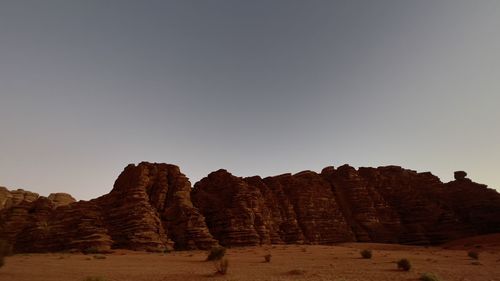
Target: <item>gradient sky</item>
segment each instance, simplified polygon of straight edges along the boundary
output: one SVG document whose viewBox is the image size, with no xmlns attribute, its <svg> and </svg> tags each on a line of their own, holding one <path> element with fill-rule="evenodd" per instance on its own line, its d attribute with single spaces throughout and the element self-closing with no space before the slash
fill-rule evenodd
<svg viewBox="0 0 500 281">
<path fill-rule="evenodd" d="M 127 164 L 145 161 L 176 163 L 193 183 L 215 170 L 224 168 L 239 176 L 261 175 L 265 176 L 308 169 L 318 171 L 329 165 L 377 166 L 394 164 L 419 171 L 431 171 L 445 181 L 452 180 L 454 170 L 466 170 L 472 179 L 500 190 L 500 1 L 419 0 L 415 1 L 310 1 L 213 1 L 149 1 L 71 0 L 49 1 L 0 0 L 0 185 L 34 191 L 44 195 L 60 191 L 71 193 L 78 199 L 89 199 L 109 192 L 115 179 Z"/>
</svg>

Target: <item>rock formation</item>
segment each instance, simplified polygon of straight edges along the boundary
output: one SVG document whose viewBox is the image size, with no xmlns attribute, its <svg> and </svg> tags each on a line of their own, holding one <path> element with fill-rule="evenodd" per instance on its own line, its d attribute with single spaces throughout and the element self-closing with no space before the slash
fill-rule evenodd
<svg viewBox="0 0 500 281">
<path fill-rule="evenodd" d="M 35 193 L 21 189 L 10 191 L 6 188 L 0 186 L 0 210 L 5 208 L 9 208 L 13 206 L 17 205 L 23 202 L 32 202 L 36 200 L 39 196 L 37 193 Z"/>
<path fill-rule="evenodd" d="M 61 202 L 71 202 L 71 197 L 59 194 L 38 198 L 33 201 L 26 200 L 0 211 L 0 237 L 9 240 L 14 246 L 16 252 L 34 252 L 72 250 L 91 250 L 106 251 L 112 248 L 124 248 L 136 250 L 161 251 L 173 246 L 178 249 L 207 249 L 217 244 L 208 231 L 204 218 L 192 204 L 190 198 L 191 184 L 175 165 L 142 163 L 127 166 L 115 183 L 114 187 L 110 193 L 93 200 L 76 202 L 65 205 Z"/>
<path fill-rule="evenodd" d="M 54 193 L 46 197 L 22 190 L 10 191 L 0 186 L 0 239 L 8 239 L 17 252 L 34 252 L 72 250 L 106 250 L 117 248 L 140 250 L 159 251 L 172 247 L 176 249 L 206 249 L 218 244 L 226 246 L 240 246 L 291 243 L 328 244 L 351 241 L 415 244 L 436 244 L 453 239 L 473 235 L 500 232 L 500 193 L 471 181 L 463 171 L 455 172 L 455 180 L 445 184 L 430 173 L 420 173 L 395 166 L 356 169 L 347 165 L 325 168 L 319 173 L 308 171 L 263 178 L 257 176 L 244 178 L 235 176 L 224 170 L 215 171 L 191 187 L 190 182 L 176 165 L 143 163 L 127 166 L 117 179 L 110 193 L 89 201 L 76 201 L 69 194 Z"/>
</svg>

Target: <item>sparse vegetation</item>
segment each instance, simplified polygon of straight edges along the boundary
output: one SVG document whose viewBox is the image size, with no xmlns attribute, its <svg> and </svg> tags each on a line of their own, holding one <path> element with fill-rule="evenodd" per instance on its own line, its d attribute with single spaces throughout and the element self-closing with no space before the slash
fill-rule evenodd
<svg viewBox="0 0 500 281">
<path fill-rule="evenodd" d="M 93 258 L 96 259 L 105 259 L 108 258 L 104 255 L 94 255 Z"/>
<path fill-rule="evenodd" d="M 11 248 L 9 244 L 4 240 L 0 240 L 0 267 L 2 267 L 5 263 L 5 257 L 11 254 Z"/>
<path fill-rule="evenodd" d="M 166 249 L 155 247 L 148 247 L 144 250 L 146 250 L 146 252 L 157 253 L 163 253 L 167 250 Z"/>
<path fill-rule="evenodd" d="M 372 251 L 368 249 L 365 249 L 360 252 L 360 253 L 362 257 L 362 258 L 367 259 L 371 259 L 372 257 Z"/>
<path fill-rule="evenodd" d="M 479 253 L 476 251 L 469 251 L 468 254 L 469 257 L 473 259 L 478 260 L 479 258 Z"/>
<path fill-rule="evenodd" d="M 220 260 L 224 257 L 226 252 L 226 248 L 219 246 L 215 246 L 217 247 L 212 247 L 209 251 L 207 258 L 207 261 L 211 261 Z"/>
<path fill-rule="evenodd" d="M 398 269 L 406 271 L 409 271 L 411 268 L 411 264 L 409 260 L 405 258 L 398 260 L 397 265 Z"/>
<path fill-rule="evenodd" d="M 86 281 L 107 281 L 107 279 L 101 276 L 89 276 L 91 277 L 87 277 L 83 280 Z"/>
<path fill-rule="evenodd" d="M 299 269 L 296 269 L 289 271 L 288 274 L 293 275 L 303 275 L 307 272 L 305 270 Z"/>
<path fill-rule="evenodd" d="M 92 246 L 93 247 L 89 247 L 82 250 L 83 253 L 86 254 L 95 254 L 100 253 L 100 251 L 98 247 Z"/>
<path fill-rule="evenodd" d="M 264 256 L 265 262 L 269 263 L 270 262 L 271 262 L 272 255 L 271 254 L 267 254 Z"/>
<path fill-rule="evenodd" d="M 432 273 L 424 273 L 420 276 L 419 280 L 422 281 L 440 281 L 440 280 L 437 276 Z"/>
<path fill-rule="evenodd" d="M 229 264 L 228 259 L 226 258 L 222 258 L 220 259 L 215 261 L 216 274 L 222 275 L 226 275 L 228 270 Z"/>
</svg>

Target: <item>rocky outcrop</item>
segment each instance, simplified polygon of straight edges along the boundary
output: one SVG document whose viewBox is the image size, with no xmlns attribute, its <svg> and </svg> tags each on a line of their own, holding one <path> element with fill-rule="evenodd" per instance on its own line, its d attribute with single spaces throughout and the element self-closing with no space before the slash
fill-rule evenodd
<svg viewBox="0 0 500 281">
<path fill-rule="evenodd" d="M 193 190 L 189 181 L 176 165 L 144 163 L 127 166 L 117 179 L 111 192 L 93 200 L 76 202 L 69 194 L 55 193 L 45 197 L 23 190 L 10 191 L 0 186 L 0 239 L 7 239 L 18 252 L 36 252 L 70 250 L 93 250 L 104 251 L 115 248 L 155 251 L 160 251 L 172 247 L 176 249 L 207 249 L 215 245 L 234 246 L 293 243 L 326 244 L 351 241 L 417 244 L 437 244 L 449 240 L 472 235 L 500 232 L 500 193 L 471 181 L 463 171 L 455 172 L 455 180 L 445 184 L 430 173 L 420 173 L 395 166 L 356 169 L 347 165 L 325 168 L 319 173 L 307 171 L 264 178 L 257 176 L 244 178 L 235 176 L 225 170 L 217 170 L 195 184 Z"/>
<path fill-rule="evenodd" d="M 175 249 L 204 249 L 209 248 L 217 243 L 208 231 L 205 223 L 205 219 L 197 209 L 193 207 L 190 196 L 191 185 L 186 176 L 182 174 L 177 166 L 166 164 L 141 163 L 137 166 L 133 165 L 128 165 L 115 183 L 113 190 L 109 194 L 95 200 L 102 206 L 112 206 L 105 216 L 114 240 L 121 241 L 116 246 L 129 248 L 130 241 L 136 239 L 140 241 L 156 241 L 151 246 L 155 247 L 165 244 L 171 244 L 166 240 L 173 240 Z M 142 218 L 136 219 L 141 214 Z"/>
<path fill-rule="evenodd" d="M 352 231 L 347 223 L 333 192 L 329 184 L 321 176 L 314 172 L 310 171 L 306 171 L 293 175 L 287 174 L 275 177 L 269 177 L 262 180 L 270 190 L 285 202 L 285 208 L 289 208 L 287 204 L 291 204 L 293 213 L 303 237 L 304 243 L 319 244 L 328 244 L 347 241 L 353 241 L 353 236 Z M 296 242 L 292 240 L 282 239 L 287 243 Z M 281 229 L 287 228 L 282 226 Z M 276 204 L 273 208 L 277 208 Z"/>
<path fill-rule="evenodd" d="M 23 202 L 32 202 L 39 198 L 39 194 L 35 193 L 21 189 L 14 190 L 10 191 L 6 188 L 0 186 L 0 210 L 5 208 L 9 208 L 13 206 L 17 205 Z"/>
<path fill-rule="evenodd" d="M 421 245 L 428 244 L 438 244 L 448 240 L 471 235 L 500 232 L 500 193 L 483 185 L 477 184 L 466 178 L 466 173 L 460 171 L 455 173 L 456 180 L 445 184 L 429 172 L 421 173 L 396 166 L 358 169 L 345 165 L 337 168 L 327 167 L 319 174 L 310 171 L 265 178 L 255 177 L 245 178 L 235 177 L 223 169 L 211 174 L 196 184 L 193 191 L 193 202 L 204 214 L 210 231 L 223 245 L 230 246 L 269 243 L 311 243 L 328 244 L 347 241 L 397 243 Z"/>
<path fill-rule="evenodd" d="M 53 202 L 56 207 L 68 205 L 77 201 L 69 194 L 65 193 L 51 193 L 48 197 L 49 200 Z"/>
<path fill-rule="evenodd" d="M 0 238 L 6 239 L 14 245 L 15 252 L 36 252 L 70 250 L 91 250 L 106 251 L 113 248 L 123 248 L 137 250 L 160 251 L 172 247 L 179 249 L 207 249 L 217 244 L 206 227 L 204 218 L 192 204 L 190 198 L 191 184 L 175 165 L 142 163 L 127 166 L 115 183 L 114 187 L 110 193 L 93 200 L 74 202 L 73 197 L 63 194 L 51 194 L 49 198 L 40 197 L 33 201 L 29 198 L 0 211 Z"/>
</svg>

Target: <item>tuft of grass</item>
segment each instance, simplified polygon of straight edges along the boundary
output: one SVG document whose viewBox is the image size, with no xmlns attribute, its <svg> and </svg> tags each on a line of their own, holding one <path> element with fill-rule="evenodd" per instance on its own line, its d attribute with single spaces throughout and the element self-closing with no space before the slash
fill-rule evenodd
<svg viewBox="0 0 500 281">
<path fill-rule="evenodd" d="M 220 275 L 226 275 L 228 270 L 229 264 L 228 259 L 226 258 L 222 258 L 216 261 L 215 262 L 215 266 L 216 270 L 215 274 Z"/>
<path fill-rule="evenodd" d="M 295 270 L 291 270 L 287 273 L 290 275 L 303 275 L 307 272 L 305 270 L 299 269 L 293 269 Z"/>
<path fill-rule="evenodd" d="M 104 255 L 94 255 L 93 258 L 96 259 L 105 259 L 108 258 Z"/>
<path fill-rule="evenodd" d="M 397 265 L 398 269 L 406 271 L 409 271 L 411 268 L 411 264 L 409 260 L 405 258 L 398 260 Z"/>
<path fill-rule="evenodd" d="M 5 257 L 10 255 L 12 251 L 12 247 L 4 240 L 0 240 L 0 267 L 4 267 L 3 266 L 5 263 Z"/>
<path fill-rule="evenodd" d="M 362 258 L 367 259 L 371 259 L 372 257 L 372 251 L 368 249 L 365 249 L 360 252 L 360 253 L 362 257 Z"/>
<path fill-rule="evenodd" d="M 270 254 L 266 254 L 264 257 L 266 263 L 272 262 L 271 261 L 272 255 Z"/>
<path fill-rule="evenodd" d="M 424 273 L 420 276 L 419 281 L 440 281 L 439 276 L 438 278 L 435 274 L 431 273 Z"/>
<path fill-rule="evenodd" d="M 88 247 L 82 250 L 83 253 L 86 254 L 96 254 L 100 253 L 100 251 L 98 247 L 92 246 L 93 247 Z"/>
<path fill-rule="evenodd" d="M 90 276 L 88 277 L 87 277 L 83 280 L 86 281 L 107 281 L 107 279 L 101 276 Z"/>
<path fill-rule="evenodd" d="M 224 257 L 227 249 L 221 246 L 216 246 L 214 247 L 213 247 L 209 250 L 207 258 L 207 261 L 211 261 L 220 260 Z"/>
<path fill-rule="evenodd" d="M 469 257 L 473 259 L 478 260 L 479 258 L 479 253 L 476 251 L 469 251 L 468 253 L 468 257 Z"/>
</svg>

